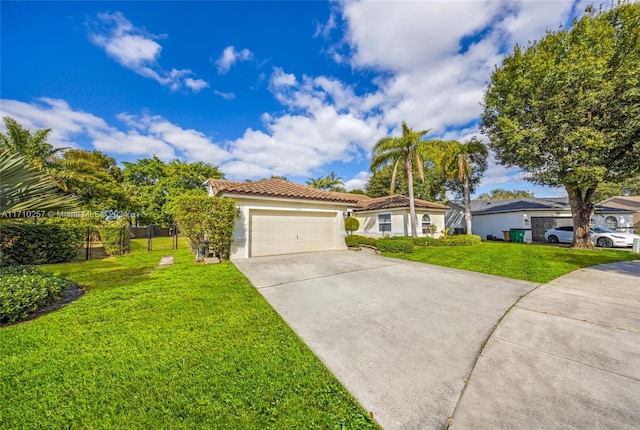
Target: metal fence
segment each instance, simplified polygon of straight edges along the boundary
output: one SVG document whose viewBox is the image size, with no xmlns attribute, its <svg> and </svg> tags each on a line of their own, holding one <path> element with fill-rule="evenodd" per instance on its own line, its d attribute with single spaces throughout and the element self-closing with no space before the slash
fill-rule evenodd
<svg viewBox="0 0 640 430">
<path fill-rule="evenodd" d="M 147 238 L 147 251 L 152 251 L 154 247 L 154 239 L 161 238 L 171 238 L 171 249 L 178 249 L 178 227 L 175 225 L 167 226 L 156 225 L 152 225 L 145 226 L 129 226 L 129 239 L 136 239 Z M 167 247 L 166 241 L 162 244 Z"/>
<path fill-rule="evenodd" d="M 124 255 L 130 251 L 130 239 L 127 233 L 127 227 L 102 227 L 100 228 L 92 227 L 87 228 L 83 245 L 82 256 L 85 260 L 107 257 L 111 255 Z"/>
<path fill-rule="evenodd" d="M 149 225 L 147 226 L 99 227 L 91 227 L 87 229 L 81 252 L 80 259 L 88 260 L 101 258 L 105 258 L 111 255 L 123 255 L 131 252 L 131 239 L 146 239 L 146 250 L 151 252 L 154 248 L 159 249 L 178 249 L 178 229 L 175 225 L 166 227 L 158 225 Z M 160 240 L 160 238 L 170 238 L 170 240 Z"/>
</svg>

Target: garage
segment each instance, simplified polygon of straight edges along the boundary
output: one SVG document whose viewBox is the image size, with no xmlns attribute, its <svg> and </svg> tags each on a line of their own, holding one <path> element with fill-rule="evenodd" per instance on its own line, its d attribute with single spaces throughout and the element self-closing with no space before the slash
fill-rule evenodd
<svg viewBox="0 0 640 430">
<path fill-rule="evenodd" d="M 549 229 L 555 227 L 568 225 L 572 225 L 572 219 L 567 217 L 539 217 L 531 216 L 531 222 L 532 238 L 533 242 L 547 242 L 544 238 L 544 233 Z"/>
<path fill-rule="evenodd" d="M 264 210 L 250 210 L 249 231 L 250 257 L 305 252 L 332 250 L 338 249 L 337 218 L 337 212 L 311 212 Z"/>
</svg>

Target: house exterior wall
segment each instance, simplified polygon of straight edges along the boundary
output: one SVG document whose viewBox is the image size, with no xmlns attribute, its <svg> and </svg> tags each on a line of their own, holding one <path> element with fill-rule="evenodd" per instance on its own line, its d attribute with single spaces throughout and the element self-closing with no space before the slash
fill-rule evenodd
<svg viewBox="0 0 640 430">
<path fill-rule="evenodd" d="M 531 242 L 531 232 L 527 231 L 531 228 L 531 217 L 551 217 L 560 218 L 564 221 L 559 221 L 558 225 L 572 225 L 571 211 L 517 211 L 515 212 L 481 214 L 473 215 L 472 220 L 472 230 L 474 235 L 479 235 L 484 241 L 489 234 L 495 237 L 502 238 L 504 231 L 514 228 L 527 230 L 525 234 L 525 242 Z"/>
<path fill-rule="evenodd" d="M 230 257 L 232 260 L 237 259 L 248 258 L 250 249 L 249 238 L 250 240 L 250 217 L 251 211 L 258 210 L 290 211 L 302 214 L 306 212 L 327 212 L 335 214 L 337 223 L 336 249 L 343 250 L 347 248 L 344 239 L 346 233 L 344 229 L 344 219 L 348 206 L 343 204 L 328 202 L 318 202 L 298 200 L 287 200 L 233 196 L 226 196 L 233 198 L 237 205 L 239 215 L 235 223 L 231 246 Z"/>
<path fill-rule="evenodd" d="M 634 224 L 634 214 L 630 213 L 623 214 L 617 213 L 611 213 L 604 212 L 600 213 L 595 213 L 592 217 L 592 225 L 607 227 L 607 218 L 611 217 L 615 218 L 617 225 L 617 229 L 624 232 L 629 233 L 633 233 L 635 228 Z"/>
<path fill-rule="evenodd" d="M 410 216 L 410 212 L 408 208 L 398 208 L 396 209 L 384 209 L 373 211 L 368 211 L 356 212 L 352 215 L 360 222 L 359 230 L 353 233 L 368 237 L 401 236 L 411 236 Z M 425 213 L 429 215 L 431 223 L 437 226 L 437 232 L 441 232 L 445 227 L 444 215 L 445 211 L 429 210 L 417 209 L 416 212 L 418 224 L 418 236 L 426 236 L 431 234 L 424 234 L 421 230 L 422 217 Z M 391 232 L 380 232 L 378 218 L 382 214 L 391 214 Z"/>
</svg>

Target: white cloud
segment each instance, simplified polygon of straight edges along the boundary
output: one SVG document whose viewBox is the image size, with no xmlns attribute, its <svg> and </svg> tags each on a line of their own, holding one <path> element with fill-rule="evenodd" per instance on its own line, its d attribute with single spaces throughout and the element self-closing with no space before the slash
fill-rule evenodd
<svg viewBox="0 0 640 430">
<path fill-rule="evenodd" d="M 194 73 L 189 69 L 172 69 L 168 71 L 162 68 L 158 62 L 163 47 L 156 41 L 166 36 L 160 36 L 148 33 L 144 29 L 135 27 L 120 11 L 114 13 L 100 13 L 90 24 L 89 38 L 97 46 L 103 48 L 108 55 L 123 66 L 144 77 L 152 79 L 174 91 L 187 87 L 196 93 L 209 85 L 205 80 L 186 77 Z"/>
<path fill-rule="evenodd" d="M 192 89 L 195 94 L 205 88 L 209 87 L 209 83 L 201 79 L 197 79 L 187 78 L 184 81 L 185 86 Z"/>
<path fill-rule="evenodd" d="M 185 129 L 160 116 L 147 113 L 136 115 L 121 113 L 115 117 L 125 125 L 125 131 L 108 123 L 103 119 L 88 113 L 72 109 L 65 100 L 42 98 L 32 104 L 6 99 L 0 100 L 0 115 L 12 117 L 25 127 L 32 130 L 47 128 L 52 128 L 50 143 L 59 146 L 86 147 L 86 143 L 101 151 L 111 154 L 143 156 L 156 155 L 163 159 L 180 158 L 196 161 L 204 161 L 217 165 L 231 158 L 226 149 L 201 132 L 191 129 Z M 81 146 L 78 141 L 85 143 Z"/>
<path fill-rule="evenodd" d="M 270 79 L 270 84 L 272 87 L 293 86 L 297 84 L 297 80 L 294 74 L 288 74 L 284 72 L 282 68 L 274 67 L 274 69 Z"/>
<path fill-rule="evenodd" d="M 57 147 L 78 147 L 72 136 L 86 133 L 90 130 L 107 129 L 107 123 L 102 119 L 91 114 L 72 110 L 65 100 L 46 98 L 41 98 L 33 103 L 26 103 L 21 101 L 6 99 L 2 99 L 0 105 L 0 117 L 9 116 L 13 118 L 24 127 L 32 131 L 49 128 L 53 130 L 49 136 L 49 143 Z"/>
<path fill-rule="evenodd" d="M 349 191 L 356 189 L 364 189 L 365 184 L 366 184 L 370 177 L 370 173 L 365 171 L 360 171 L 351 179 L 344 182 L 345 188 Z"/>
<path fill-rule="evenodd" d="M 479 135 L 477 127 L 483 94 L 492 71 L 514 44 L 543 36 L 546 29 L 553 29 L 567 21 L 574 5 L 572 1 L 521 2 L 509 0 L 418 2 L 380 2 L 352 1 L 332 4 L 331 15 L 326 23 L 317 25 L 314 37 L 331 37 L 333 30 L 344 28 L 344 38 L 325 51 L 335 62 L 351 64 L 354 73 L 375 74 L 372 82 L 378 87 L 363 93 L 335 78 L 327 76 L 294 75 L 279 67 L 273 68 L 268 87 L 275 97 L 288 111 L 279 114 L 264 112 L 264 130 L 248 129 L 242 137 L 228 142 L 233 160 L 222 166 L 232 175 L 243 177 L 263 177 L 269 174 L 306 176 L 335 161 L 359 160 L 368 157 L 373 143 L 389 133 L 397 133 L 400 122 L 404 120 L 414 129 L 433 129 L 428 137 L 463 140 Z M 485 181 L 487 185 L 523 183 L 517 169 L 507 169 L 492 162 Z M 353 177 L 351 186 L 358 186 L 364 177 Z M 386 24 L 381 30 L 380 21 Z"/>
<path fill-rule="evenodd" d="M 229 46 L 224 49 L 222 54 L 215 62 L 219 74 L 224 74 L 228 73 L 231 67 L 237 62 L 248 61 L 253 59 L 253 53 L 249 50 L 245 48 L 237 52 L 234 46 Z"/>
<path fill-rule="evenodd" d="M 325 24 L 320 23 L 316 23 L 316 29 L 313 36 L 315 38 L 321 36 L 325 39 L 329 37 L 332 31 L 337 28 L 337 22 L 335 10 L 332 10 L 330 14 L 329 18 Z"/>
<path fill-rule="evenodd" d="M 123 113 L 118 116 L 124 123 L 142 133 L 158 141 L 163 142 L 173 150 L 181 154 L 183 158 L 217 164 L 229 158 L 229 154 L 222 148 L 213 142 L 213 140 L 201 132 L 191 129 L 184 129 L 157 115 L 152 115 L 145 113 L 138 116 Z"/>
<path fill-rule="evenodd" d="M 225 99 L 226 100 L 232 100 L 236 98 L 236 95 L 232 92 L 223 92 L 218 90 L 214 90 L 214 94 L 215 94 Z"/>
</svg>

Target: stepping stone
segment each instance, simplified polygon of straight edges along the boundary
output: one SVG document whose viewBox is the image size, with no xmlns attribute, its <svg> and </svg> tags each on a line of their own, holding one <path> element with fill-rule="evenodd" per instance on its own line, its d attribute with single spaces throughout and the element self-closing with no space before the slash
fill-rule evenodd
<svg viewBox="0 0 640 430">
<path fill-rule="evenodd" d="M 161 259 L 158 267 L 164 267 L 172 265 L 174 262 L 174 256 L 172 255 L 168 255 L 170 256 L 163 256 Z"/>
</svg>

